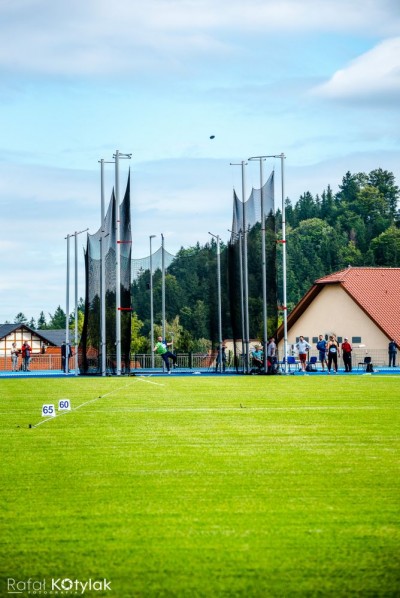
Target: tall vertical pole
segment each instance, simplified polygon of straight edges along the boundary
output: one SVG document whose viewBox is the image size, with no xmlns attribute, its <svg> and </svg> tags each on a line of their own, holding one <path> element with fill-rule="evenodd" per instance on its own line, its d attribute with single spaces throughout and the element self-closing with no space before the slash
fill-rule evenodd
<svg viewBox="0 0 400 598">
<path fill-rule="evenodd" d="M 121 376 L 121 313 L 120 309 L 121 305 L 120 260 L 120 222 L 119 189 L 119 150 L 116 150 L 115 155 L 115 190 L 116 212 L 116 249 L 115 247 L 116 255 L 116 372 L 117 376 Z"/>
<path fill-rule="evenodd" d="M 217 271 L 218 293 L 218 316 L 219 348 L 220 355 L 219 368 L 221 373 L 223 366 L 222 361 L 222 345 L 223 341 L 222 336 L 222 307 L 221 284 L 221 275 L 220 252 L 220 238 L 217 234 Z"/>
<path fill-rule="evenodd" d="M 218 307 L 218 327 L 219 359 L 219 365 L 218 369 L 222 372 L 222 345 L 223 341 L 222 336 L 222 308 L 221 285 L 221 277 L 220 254 L 220 239 L 219 235 L 214 235 L 213 233 L 209 232 L 210 235 L 216 239 L 217 247 L 217 285 Z"/>
<path fill-rule="evenodd" d="M 75 290 L 75 328 L 74 333 L 75 331 L 74 338 L 74 358 L 75 364 L 74 368 L 75 372 L 75 376 L 78 376 L 78 258 L 77 254 L 78 250 L 77 245 L 77 239 L 79 233 L 75 232 Z"/>
<path fill-rule="evenodd" d="M 78 376 L 79 363 L 78 356 L 78 260 L 77 239 L 78 235 L 85 232 L 89 229 L 85 229 L 85 230 L 66 236 L 67 242 L 67 282 L 66 305 L 66 327 L 65 350 L 65 368 L 64 366 L 65 373 L 68 373 L 69 369 L 70 338 L 69 329 L 69 320 L 70 310 L 69 305 L 70 255 L 69 240 L 71 237 L 75 237 L 75 242 L 74 247 L 75 251 L 74 262 L 74 296 L 75 300 L 74 317 L 75 322 L 74 325 L 74 364 L 75 376 Z"/>
<path fill-rule="evenodd" d="M 284 164 L 285 156 L 283 152 L 279 155 L 269 155 L 250 158 L 248 160 L 253 160 L 267 158 L 281 158 L 281 182 L 282 204 L 282 258 L 283 280 L 283 288 L 282 292 L 283 296 L 283 313 L 284 335 L 284 361 L 283 359 L 285 373 L 287 373 L 287 350 L 288 346 L 287 339 L 287 277 L 286 254 L 286 226 L 285 203 L 284 174 Z"/>
<path fill-rule="evenodd" d="M 244 296 L 244 284 L 243 261 L 243 231 L 239 230 L 239 258 L 240 280 L 240 294 L 241 302 L 240 300 L 241 314 L 241 323 L 242 341 L 242 345 L 243 365 L 244 367 L 245 345 L 245 319 Z"/>
<path fill-rule="evenodd" d="M 150 342 L 151 362 L 151 366 L 154 370 L 154 364 L 155 358 L 153 350 L 154 340 L 154 317 L 153 294 L 153 276 L 152 253 L 152 239 L 156 235 L 149 235 L 150 245 Z"/>
<path fill-rule="evenodd" d="M 66 355 L 64 366 L 64 372 L 68 374 L 68 360 L 67 355 L 68 357 L 69 341 L 69 315 L 70 311 L 69 304 L 69 299 L 70 271 L 70 235 L 67 235 L 66 239 L 67 241 L 67 263 L 66 286 L 66 318 L 65 341 L 66 349 L 65 357 Z"/>
<path fill-rule="evenodd" d="M 161 234 L 162 244 L 162 333 L 163 341 L 166 337 L 166 324 L 165 303 L 165 269 L 164 240 L 164 236 L 165 235 Z"/>
<path fill-rule="evenodd" d="M 260 160 L 260 179 L 261 201 L 261 214 L 262 222 L 261 229 L 262 251 L 262 285 L 263 307 L 263 362 L 264 372 L 267 372 L 267 354 L 268 332 L 268 320 L 267 297 L 266 265 L 266 220 L 264 196 L 264 185 L 263 162 L 262 157 Z"/>
<path fill-rule="evenodd" d="M 245 211 L 246 203 L 245 180 L 245 169 L 246 161 L 241 161 L 242 169 L 242 191 L 243 213 L 243 268 L 244 290 L 245 338 L 245 372 L 249 373 L 249 304 L 248 300 L 249 296 L 248 283 L 248 268 L 247 245 L 247 233 L 246 210 Z"/>
<path fill-rule="evenodd" d="M 116 218 L 115 235 L 116 239 L 115 243 L 116 263 L 116 331 L 116 372 L 117 376 L 120 376 L 122 372 L 121 359 L 121 267 L 120 269 L 121 258 L 120 243 L 121 245 L 120 232 L 120 211 L 119 188 L 119 159 L 124 158 L 131 159 L 131 154 L 124 154 L 116 150 L 114 155 L 115 167 L 115 191 L 116 213 Z"/>
<path fill-rule="evenodd" d="M 267 372 L 267 352 L 268 330 L 267 295 L 266 266 L 266 220 L 264 194 L 264 184 L 263 163 L 266 157 L 262 156 L 250 157 L 248 161 L 257 160 L 260 164 L 260 182 L 261 204 L 261 240 L 262 244 L 261 251 L 262 273 L 262 288 L 263 310 L 263 364 L 264 372 Z"/>
<path fill-rule="evenodd" d="M 240 261 L 241 283 L 241 290 L 242 304 L 241 308 L 242 314 L 242 340 L 244 363 L 244 372 L 249 374 L 249 316 L 248 293 L 248 277 L 247 254 L 247 238 L 245 204 L 245 175 L 244 166 L 247 164 L 244 160 L 239 163 L 230 163 L 230 165 L 240 165 L 242 173 L 242 215 L 242 245 L 240 249 Z M 240 230 L 239 232 L 239 239 L 240 237 Z"/>
<path fill-rule="evenodd" d="M 284 163 L 285 157 L 284 153 L 280 153 L 281 163 L 281 179 L 282 201 L 282 255 L 283 277 L 283 309 L 284 331 L 284 355 L 285 371 L 287 371 L 287 300 L 287 276 L 286 253 L 286 226 L 285 203 L 284 174 Z"/>
<path fill-rule="evenodd" d="M 101 339 L 101 375 L 106 377 L 106 321 L 105 298 L 105 249 L 104 245 L 105 229 L 104 230 L 105 222 L 105 205 L 104 182 L 104 159 L 100 159 L 101 169 L 101 224 L 100 247 L 100 317 Z"/>
</svg>

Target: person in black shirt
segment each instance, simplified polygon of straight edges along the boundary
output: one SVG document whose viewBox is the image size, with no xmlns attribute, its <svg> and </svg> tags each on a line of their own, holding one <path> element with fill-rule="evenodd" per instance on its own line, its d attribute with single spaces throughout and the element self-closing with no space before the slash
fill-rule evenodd
<svg viewBox="0 0 400 598">
<path fill-rule="evenodd" d="M 338 357 L 340 357 L 339 349 L 339 345 L 335 337 L 331 335 L 328 342 L 327 346 L 328 356 L 328 374 L 331 370 L 332 364 L 333 362 L 335 373 L 337 373 L 338 367 Z"/>
<path fill-rule="evenodd" d="M 394 368 L 396 365 L 396 357 L 398 346 L 395 341 L 394 339 L 389 342 L 388 348 L 389 358 L 389 367 L 393 366 Z"/>
</svg>

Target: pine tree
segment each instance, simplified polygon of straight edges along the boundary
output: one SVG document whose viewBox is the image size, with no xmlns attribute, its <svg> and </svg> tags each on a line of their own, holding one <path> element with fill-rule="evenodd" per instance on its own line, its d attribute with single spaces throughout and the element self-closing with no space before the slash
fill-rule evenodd
<svg viewBox="0 0 400 598">
<path fill-rule="evenodd" d="M 25 315 L 21 312 L 20 312 L 15 316 L 14 323 L 19 324 L 28 324 L 28 321 Z"/>
<path fill-rule="evenodd" d="M 47 328 L 47 324 L 44 312 L 42 311 L 41 310 L 37 323 L 37 329 L 41 330 L 45 330 Z"/>
<path fill-rule="evenodd" d="M 48 327 L 50 329 L 61 329 L 65 328 L 66 324 L 66 315 L 64 311 L 62 309 L 59 305 L 53 315 L 49 314 L 50 315 L 50 319 Z"/>
</svg>

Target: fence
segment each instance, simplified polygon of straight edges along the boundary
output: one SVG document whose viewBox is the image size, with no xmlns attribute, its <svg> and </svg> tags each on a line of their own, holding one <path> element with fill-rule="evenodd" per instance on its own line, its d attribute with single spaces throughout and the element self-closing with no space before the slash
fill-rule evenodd
<svg viewBox="0 0 400 598">
<path fill-rule="evenodd" d="M 360 367 L 363 362 L 365 357 L 371 357 L 371 361 L 374 366 L 379 367 L 388 367 L 388 352 L 383 350 L 376 350 L 374 349 L 366 351 L 365 349 L 357 348 L 353 348 L 352 355 L 352 365 L 353 369 Z M 339 368 L 344 368 L 342 353 L 338 363 Z M 310 357 L 314 355 L 318 357 L 320 352 L 314 350 L 310 352 Z"/>
<path fill-rule="evenodd" d="M 51 354 L 31 354 L 29 369 L 32 371 L 50 370 L 54 371 L 59 370 L 61 371 L 62 367 L 61 355 Z M 0 371 L 12 370 L 12 364 L 10 354 L 0 356 Z M 22 370 L 22 359 L 19 355 L 17 365 L 17 370 Z M 70 368 L 74 368 L 74 358 L 70 358 Z"/>
<path fill-rule="evenodd" d="M 182 369 L 198 369 L 211 368 L 215 365 L 216 353 L 207 354 L 201 353 L 188 353 L 177 353 L 177 368 Z M 135 354 L 132 358 L 131 365 L 131 369 L 150 369 L 152 366 L 152 356 L 149 354 Z M 154 355 L 154 367 L 158 369 L 163 368 L 164 364 L 163 359 L 158 355 Z"/>
<path fill-rule="evenodd" d="M 216 352 L 208 354 L 200 353 L 177 353 L 177 366 L 180 370 L 215 369 Z M 353 369 L 361 368 L 366 356 L 371 357 L 371 361 L 374 367 L 388 367 L 388 353 L 383 350 L 368 350 L 355 348 L 352 353 L 352 363 Z M 60 355 L 52 354 L 32 354 L 29 370 L 34 371 L 47 370 L 62 371 L 62 360 Z M 148 370 L 152 368 L 152 354 L 133 354 L 131 358 L 130 364 L 123 364 L 122 372 Z M 101 356 L 96 356 L 88 359 L 88 373 L 98 375 L 101 371 Z M 0 371 L 12 371 L 11 355 L 1 355 L 0 360 Z M 107 358 L 107 373 L 115 375 L 115 365 L 116 361 L 114 355 Z M 226 368 L 232 370 L 235 366 L 232 352 L 228 350 Z M 161 370 L 165 367 L 160 355 L 154 355 L 154 367 Z M 75 368 L 75 358 L 71 357 L 69 364 L 71 370 Z M 242 371 L 242 356 L 238 356 L 238 369 Z M 308 355 L 318 357 L 318 352 L 313 349 Z M 18 363 L 18 370 L 22 369 L 22 360 L 19 356 Z M 345 366 L 341 357 L 338 364 L 340 369 Z"/>
<path fill-rule="evenodd" d="M 177 353 L 177 368 L 180 370 L 213 370 L 216 366 L 216 360 L 217 352 L 207 354 L 201 353 Z M 154 368 L 161 371 L 165 368 L 163 360 L 159 355 L 143 354 L 133 354 L 128 369 L 124 363 L 122 365 L 122 373 L 144 371 L 152 369 L 152 357 L 154 357 Z M 382 350 L 373 350 L 366 352 L 365 349 L 355 349 L 352 354 L 352 363 L 353 369 L 361 369 L 365 356 L 370 356 L 374 367 L 388 367 L 388 353 Z M 234 371 L 237 365 L 238 372 L 243 370 L 243 356 L 238 354 L 235 364 L 234 356 L 232 351 L 228 351 L 227 354 L 226 370 Z M 97 374 L 101 372 L 100 357 L 94 357 L 88 360 L 89 365 L 89 369 L 88 373 Z M 107 373 L 111 374 L 115 374 L 115 359 L 112 355 L 107 361 Z M 311 349 L 309 356 L 316 356 L 318 359 L 319 352 Z M 339 368 L 345 368 L 341 357 L 338 362 Z M 320 368 L 319 362 L 316 368 Z"/>
</svg>

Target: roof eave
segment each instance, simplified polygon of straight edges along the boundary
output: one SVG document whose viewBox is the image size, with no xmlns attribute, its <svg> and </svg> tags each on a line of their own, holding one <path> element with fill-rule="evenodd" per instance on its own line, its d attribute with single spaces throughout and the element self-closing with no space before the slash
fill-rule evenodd
<svg viewBox="0 0 400 598">
<path fill-rule="evenodd" d="M 317 284 L 315 283 L 310 289 L 303 297 L 288 316 L 287 321 L 287 325 L 288 331 L 301 316 L 308 307 L 321 291 L 325 285 L 325 283 L 321 284 Z M 277 341 L 278 342 L 283 339 L 284 333 L 284 327 L 283 322 L 278 328 L 276 335 Z"/>
</svg>

